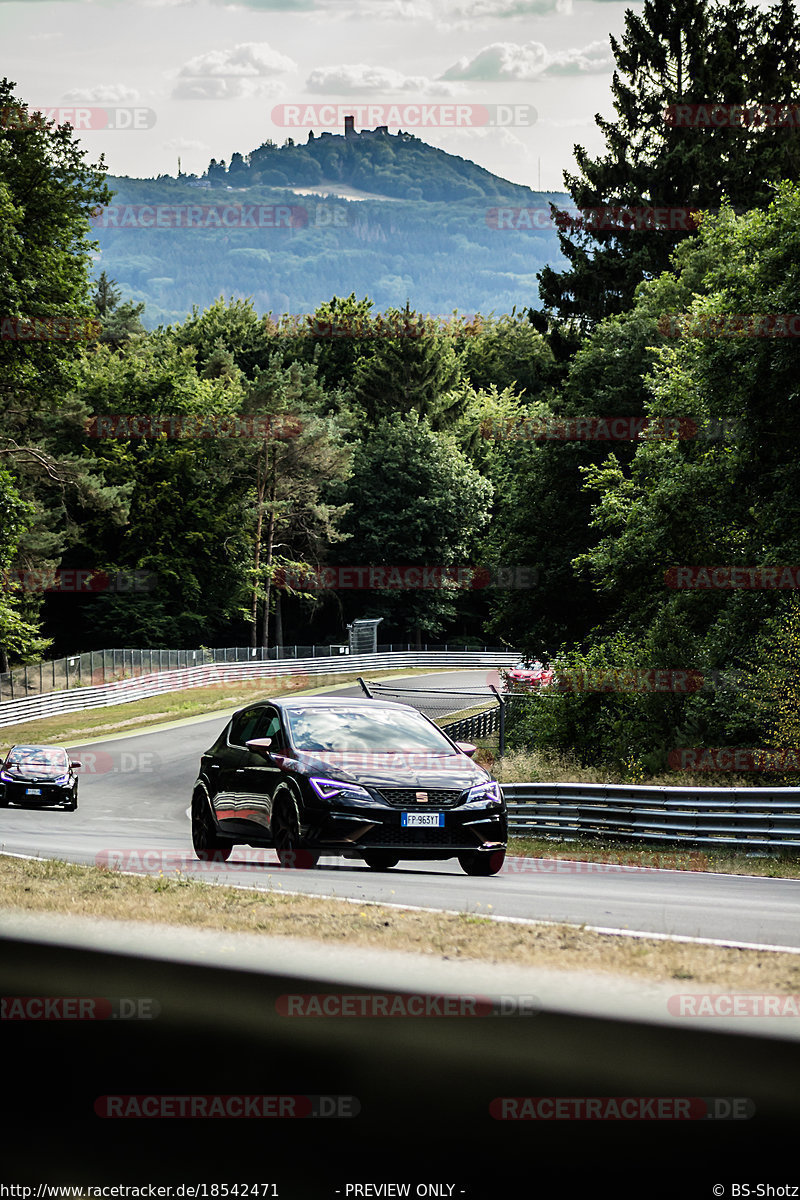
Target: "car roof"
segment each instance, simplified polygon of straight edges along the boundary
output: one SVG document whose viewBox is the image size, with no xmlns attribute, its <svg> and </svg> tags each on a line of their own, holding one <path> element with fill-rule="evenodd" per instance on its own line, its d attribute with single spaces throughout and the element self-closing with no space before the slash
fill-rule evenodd
<svg viewBox="0 0 800 1200">
<path fill-rule="evenodd" d="M 385 709 L 418 712 L 419 710 L 412 705 L 391 701 L 361 697 L 344 698 L 340 699 L 321 696 L 314 696 L 308 697 L 296 696 L 276 699 L 266 698 L 257 702 L 255 706 L 266 706 L 271 705 L 284 710 L 309 707 L 327 709 L 350 709 L 357 708 L 366 710 Z"/>
</svg>

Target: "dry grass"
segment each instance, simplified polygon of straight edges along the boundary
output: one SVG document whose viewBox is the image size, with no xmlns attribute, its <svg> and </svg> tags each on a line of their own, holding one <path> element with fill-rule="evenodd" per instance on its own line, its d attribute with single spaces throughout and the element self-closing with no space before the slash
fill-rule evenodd
<svg viewBox="0 0 800 1200">
<path fill-rule="evenodd" d="M 700 984 L 735 990 L 795 994 L 800 992 L 800 955 L 744 950 L 597 934 L 573 927 L 494 922 L 479 914 L 440 914 L 280 893 L 280 869 L 265 870 L 260 885 L 274 889 L 266 892 L 215 886 L 187 877 L 125 876 L 99 868 L 78 866 L 53 860 L 39 861 L 0 856 L 0 909 L 49 912 L 256 934 L 301 937 L 325 942 L 420 953 L 444 959 L 475 960 L 564 969 L 609 972 L 654 981 Z"/>
<path fill-rule="evenodd" d="M 540 860 L 541 873 L 559 873 L 558 860 L 615 867 L 636 866 L 658 869 L 694 871 L 774 878 L 800 879 L 800 850 L 771 854 L 761 851 L 750 854 L 725 848 L 669 843 L 659 845 L 599 839 L 567 841 L 558 839 L 530 838 L 512 838 L 509 842 L 509 854 Z"/>
<path fill-rule="evenodd" d="M 626 784 L 639 784 L 652 786 L 731 787 L 755 787 L 760 783 L 751 775 L 736 775 L 732 773 L 712 772 L 667 771 L 654 775 L 631 778 L 615 769 L 583 766 L 570 755 L 545 754 L 532 750 L 510 750 L 500 759 L 495 750 L 483 748 L 476 756 L 502 783 L 526 782 Z"/>
</svg>

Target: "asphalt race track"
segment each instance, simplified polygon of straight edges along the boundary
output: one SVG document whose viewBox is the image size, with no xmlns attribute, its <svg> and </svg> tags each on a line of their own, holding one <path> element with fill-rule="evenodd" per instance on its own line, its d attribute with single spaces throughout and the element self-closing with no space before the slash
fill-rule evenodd
<svg viewBox="0 0 800 1200">
<path fill-rule="evenodd" d="M 420 990 L 425 993 L 527 992 L 508 972 L 514 964 L 448 962 L 439 955 L 421 956 L 414 970 L 384 964 L 376 951 L 348 971 L 327 960 L 310 942 L 302 962 L 275 939 L 233 940 L 210 932 L 103 923 L 44 913 L 26 925 L 17 914 L 1 914 L 0 997 L 126 997 L 158 1002 L 157 1020 L 10 1020 L 2 1024 L 9 1043 L 3 1120 L 5 1176 L 41 1197 L 40 1184 L 173 1185 L 172 1197 L 280 1196 L 282 1200 L 341 1200 L 403 1195 L 472 1200 L 610 1195 L 651 1199 L 732 1195 L 731 1179 L 752 1185 L 751 1195 L 795 1195 L 795 1191 L 756 1192 L 761 1180 L 786 1189 L 800 1183 L 795 1165 L 800 1039 L 793 1030 L 760 1028 L 757 1020 L 711 1027 L 652 1016 L 616 987 L 602 997 L 588 986 L 582 1011 L 574 982 L 566 999 L 505 1020 L 338 1018 L 293 1021 L 281 1015 L 281 996 L 331 990 Z M 469 878 L 456 863 L 411 863 L 377 874 L 356 860 L 324 859 L 311 871 L 281 869 L 272 853 L 240 847 L 225 865 L 200 864 L 192 854 L 188 810 L 200 754 L 214 741 L 227 718 L 219 714 L 70 748 L 83 763 L 77 812 L 0 809 L 0 851 L 251 886 L 491 915 L 800 948 L 800 882 L 511 858 L 497 877 Z M 162 1119 L 109 1120 L 103 1102 L 123 1098 L 152 1105 L 275 1095 L 358 1100 L 358 1112 L 344 1120 L 238 1120 Z M 650 1115 L 641 1119 L 495 1119 L 502 1097 L 569 1105 L 593 1098 L 638 1098 Z M 484 671 L 425 676 L 429 687 L 484 687 Z M 654 1104 L 693 1106 L 690 1120 L 651 1119 Z M 742 1119 L 727 1119 L 735 1104 L 747 1113 Z"/>
<path fill-rule="evenodd" d="M 600 927 L 800 948 L 800 923 L 797 919 L 800 881 L 707 874 L 702 872 L 585 864 L 510 857 L 500 875 L 485 879 L 466 877 L 455 860 L 433 863 L 403 863 L 389 872 L 374 872 L 357 860 L 324 857 L 314 870 L 280 869 L 273 853 L 239 846 L 225 865 L 199 863 L 192 854 L 187 811 L 201 753 L 212 743 L 227 718 L 218 715 L 171 727 L 69 748 L 81 760 L 79 809 L 74 813 L 14 809 L 0 810 L 0 850 L 7 853 L 56 858 L 135 871 L 194 874 L 208 881 L 417 906 L 531 920 L 562 921 Z M 409 687 L 462 688 L 485 686 L 486 672 L 472 671 L 407 678 L 397 683 Z M 358 685 L 335 694 L 362 695 Z"/>
</svg>

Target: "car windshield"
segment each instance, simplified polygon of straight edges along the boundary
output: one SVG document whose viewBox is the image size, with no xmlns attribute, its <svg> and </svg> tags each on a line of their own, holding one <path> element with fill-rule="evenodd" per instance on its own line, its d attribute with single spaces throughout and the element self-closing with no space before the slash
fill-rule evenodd
<svg viewBox="0 0 800 1200">
<path fill-rule="evenodd" d="M 443 755 L 452 755 L 457 753 L 441 733 L 421 716 L 413 712 L 376 708 L 372 710 L 361 708 L 344 709 L 298 708 L 286 711 L 292 744 L 297 750 L 336 752 L 358 751 L 385 752 L 425 750 Z"/>
<path fill-rule="evenodd" d="M 25 769 L 44 768 L 67 770 L 68 766 L 68 759 L 65 750 L 35 747 L 16 747 L 9 753 L 7 765 Z"/>
</svg>

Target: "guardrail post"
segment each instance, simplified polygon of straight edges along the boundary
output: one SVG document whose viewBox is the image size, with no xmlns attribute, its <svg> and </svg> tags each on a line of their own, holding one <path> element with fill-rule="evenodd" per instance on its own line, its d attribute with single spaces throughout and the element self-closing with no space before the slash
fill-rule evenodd
<svg viewBox="0 0 800 1200">
<path fill-rule="evenodd" d="M 499 757 L 503 757 L 505 752 L 505 701 L 493 683 L 490 687 L 497 697 L 499 708 L 499 747 L 498 751 Z"/>
</svg>

